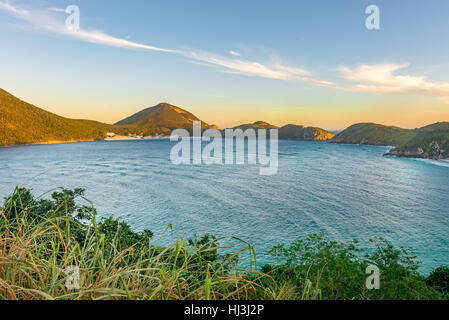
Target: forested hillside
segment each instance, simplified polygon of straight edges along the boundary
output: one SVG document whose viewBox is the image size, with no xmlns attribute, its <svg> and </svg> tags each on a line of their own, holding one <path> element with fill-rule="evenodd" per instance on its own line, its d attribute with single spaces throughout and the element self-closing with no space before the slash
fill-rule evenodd
<svg viewBox="0 0 449 320">
<path fill-rule="evenodd" d="M 77 120 L 65 118 L 49 112 L 25 102 L 19 99 L 0 88 L 0 145 L 8 145 L 38 143 L 61 142 L 84 141 L 103 139 L 108 131 L 112 131 L 118 134 L 127 134 L 130 130 L 124 127 L 110 125 L 88 120 Z"/>
</svg>

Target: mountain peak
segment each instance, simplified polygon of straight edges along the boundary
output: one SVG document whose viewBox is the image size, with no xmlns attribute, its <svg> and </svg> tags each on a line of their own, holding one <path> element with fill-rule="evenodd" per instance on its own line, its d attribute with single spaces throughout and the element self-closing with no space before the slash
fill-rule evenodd
<svg viewBox="0 0 449 320">
<path fill-rule="evenodd" d="M 175 106 L 169 103 L 163 102 L 162 102 L 158 104 L 154 107 L 167 108 L 175 108 Z"/>
<path fill-rule="evenodd" d="M 256 121 L 256 122 L 249 124 L 245 124 L 234 127 L 233 129 L 240 129 L 244 130 L 251 129 L 276 129 L 279 127 L 270 124 L 266 122 L 262 121 Z"/>
<path fill-rule="evenodd" d="M 256 125 L 271 125 L 269 123 L 262 121 L 257 121 L 252 124 Z"/>
<path fill-rule="evenodd" d="M 149 136 L 157 134 L 169 134 L 172 130 L 180 128 L 189 129 L 191 130 L 194 121 L 202 121 L 191 113 L 179 107 L 163 102 L 155 106 L 144 109 L 116 123 L 116 125 L 128 126 L 129 127 L 136 131 Z M 206 123 L 202 122 L 204 127 L 209 127 Z"/>
</svg>

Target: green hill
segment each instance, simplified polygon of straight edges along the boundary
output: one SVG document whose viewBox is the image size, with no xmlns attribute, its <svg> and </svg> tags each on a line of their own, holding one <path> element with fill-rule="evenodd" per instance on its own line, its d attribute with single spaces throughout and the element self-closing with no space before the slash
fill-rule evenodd
<svg viewBox="0 0 449 320">
<path fill-rule="evenodd" d="M 241 129 L 244 131 L 248 129 L 253 129 L 255 130 L 260 129 L 264 129 L 268 130 L 273 129 L 278 129 L 278 127 L 270 124 L 266 122 L 262 121 L 256 121 L 256 122 L 248 124 L 244 124 L 237 126 L 236 126 L 231 129 Z"/>
<path fill-rule="evenodd" d="M 157 105 L 143 110 L 135 114 L 116 123 L 118 125 L 126 126 L 137 133 L 149 136 L 158 134 L 169 135 L 173 129 L 183 128 L 192 131 L 192 126 L 194 121 L 201 121 L 201 120 L 189 112 L 180 108 L 167 103 L 161 103 Z M 211 126 L 202 121 L 202 128 L 218 128 L 215 126 Z"/>
<path fill-rule="evenodd" d="M 127 134 L 129 129 L 105 124 L 93 121 L 68 119 L 46 111 L 23 101 L 5 91 L 0 88 L 0 145 L 9 145 L 39 143 L 62 142 L 87 141 L 103 139 L 108 131 L 112 131 L 118 134 Z"/>
<path fill-rule="evenodd" d="M 300 125 L 296 125 L 290 124 L 280 127 L 275 126 L 263 121 L 258 121 L 251 124 L 243 124 L 232 128 L 235 129 L 241 129 L 244 131 L 248 129 L 253 129 L 257 131 L 259 129 L 278 129 L 278 135 L 279 139 L 292 140 L 300 140 L 321 141 L 325 141 L 330 139 L 335 135 L 323 129 L 314 127 L 305 127 Z M 269 135 L 269 132 L 266 133 Z"/>
<path fill-rule="evenodd" d="M 0 146 L 40 143 L 57 143 L 83 141 L 103 140 L 109 131 L 118 135 L 139 134 L 150 136 L 157 134 L 169 135 L 172 130 L 179 128 L 192 129 L 193 121 L 201 121 L 194 115 L 180 108 L 165 103 L 146 109 L 112 125 L 90 120 L 78 120 L 62 117 L 25 102 L 5 91 L 0 88 Z M 202 122 L 203 128 L 218 128 L 218 127 Z"/>
<path fill-rule="evenodd" d="M 440 159 L 445 159 L 449 158 L 449 122 L 442 122 L 434 124 L 415 130 L 410 130 L 412 133 L 410 138 L 389 152 L 389 155 L 393 155 L 403 157 L 421 158 Z"/>
<path fill-rule="evenodd" d="M 396 146 L 386 155 L 393 155 L 401 157 L 421 158 L 440 159 L 449 158 L 449 122 L 442 122 L 415 129 L 407 129 L 370 123 L 362 123 L 353 125 L 338 134 L 332 139 L 331 143 L 342 143 L 368 145 Z"/>
<path fill-rule="evenodd" d="M 279 139 L 296 140 L 300 140 L 321 141 L 326 141 L 331 139 L 335 136 L 328 131 L 320 128 L 314 127 L 307 127 L 291 124 L 287 124 L 289 125 L 284 126 L 279 129 Z"/>
<path fill-rule="evenodd" d="M 179 128 L 183 128 L 191 131 L 193 122 L 201 120 L 189 112 L 178 107 L 165 103 L 143 110 L 113 125 L 106 124 L 95 121 L 69 119 L 49 112 L 21 100 L 0 88 L 0 146 L 37 143 L 55 143 L 100 140 L 105 139 L 107 131 L 120 135 L 126 135 L 132 133 L 150 136 L 158 134 L 169 135 L 172 130 Z M 371 123 L 362 123 L 353 125 L 338 134 L 334 137 L 332 133 L 320 128 L 295 125 L 290 124 L 280 128 L 263 121 L 258 121 L 251 124 L 243 124 L 232 129 L 279 129 L 279 139 L 324 141 L 332 139 L 331 143 L 396 146 L 389 154 L 404 157 L 429 158 L 436 159 L 449 158 L 449 122 L 436 123 L 419 129 L 407 129 Z M 202 128 L 219 128 L 202 121 Z"/>
<path fill-rule="evenodd" d="M 396 146 L 403 143 L 410 138 L 412 131 L 392 126 L 387 126 L 371 123 L 360 123 L 351 126 L 341 132 L 334 137 L 331 142 L 336 143 L 358 144 L 365 145 L 373 145 Z"/>
</svg>

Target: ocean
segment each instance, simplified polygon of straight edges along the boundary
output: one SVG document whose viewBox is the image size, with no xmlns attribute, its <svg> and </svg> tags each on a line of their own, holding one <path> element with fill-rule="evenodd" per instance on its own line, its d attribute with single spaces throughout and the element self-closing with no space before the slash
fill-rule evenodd
<svg viewBox="0 0 449 320">
<path fill-rule="evenodd" d="M 270 260 L 265 254 L 274 245 L 304 238 L 307 234 L 322 233 L 335 240 L 359 240 L 361 246 L 370 246 L 369 239 L 383 237 L 397 246 L 413 248 L 422 265 L 420 272 L 427 273 L 437 266 L 449 264 L 449 165 L 430 161 L 383 157 L 388 148 L 384 147 L 332 144 L 323 142 L 279 141 L 279 157 L 278 174 L 270 176 L 259 176 L 259 165 L 173 165 L 170 160 L 170 151 L 175 142 L 161 140 L 84 142 L 72 144 L 26 146 L 0 149 L 0 197 L 5 198 L 18 186 L 31 188 L 36 196 L 47 198 L 57 187 L 86 189 L 86 196 L 96 207 L 100 217 L 120 217 L 137 230 L 150 229 L 161 242 L 167 244 L 181 237 L 189 238 L 196 234 L 201 235 L 208 233 L 218 236 L 236 236 L 245 239 L 255 247 L 259 264 Z M 169 224 L 173 228 L 164 233 Z"/>
</svg>

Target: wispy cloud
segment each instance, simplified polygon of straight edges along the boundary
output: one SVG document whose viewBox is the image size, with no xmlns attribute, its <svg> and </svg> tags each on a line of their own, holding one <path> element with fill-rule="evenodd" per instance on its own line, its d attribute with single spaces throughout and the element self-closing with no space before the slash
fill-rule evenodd
<svg viewBox="0 0 449 320">
<path fill-rule="evenodd" d="M 94 43 L 111 46 L 132 49 L 139 49 L 177 54 L 207 65 L 217 67 L 226 72 L 250 76 L 283 80 L 291 80 L 308 82 L 320 85 L 328 85 L 331 83 L 307 77 L 309 73 L 303 69 L 286 66 L 277 63 L 273 65 L 242 59 L 240 53 L 231 50 L 230 53 L 234 58 L 226 57 L 205 52 L 185 50 L 177 50 L 158 47 L 131 41 L 109 35 L 102 31 L 81 29 L 76 31 L 66 28 L 64 19 L 58 14 L 66 10 L 59 8 L 50 8 L 45 11 L 39 10 L 28 10 L 17 7 L 8 2 L 0 1 L 0 8 L 40 29 L 78 39 Z"/>
<path fill-rule="evenodd" d="M 441 83 L 428 81 L 424 76 L 401 75 L 395 74 L 401 70 L 407 68 L 410 64 L 390 64 L 377 64 L 371 65 L 363 64 L 354 69 L 344 67 L 340 68 L 340 73 L 343 78 L 358 83 L 348 88 L 352 90 L 379 93 L 389 93 L 412 94 L 443 96 L 449 95 L 449 83 Z"/>
<path fill-rule="evenodd" d="M 153 51 L 170 52 L 174 54 L 175 50 L 166 49 L 133 42 L 109 35 L 101 31 L 80 29 L 81 30 L 71 30 L 65 26 L 65 19 L 55 16 L 55 13 L 65 12 L 66 11 L 59 8 L 50 8 L 46 10 L 28 10 L 16 7 L 9 2 L 0 1 L 0 8 L 19 18 L 28 22 L 34 27 L 63 35 L 80 39 L 86 41 L 111 46 L 125 48 L 135 48 Z"/>
<path fill-rule="evenodd" d="M 177 51 L 170 49 L 166 49 L 134 42 L 124 39 L 111 36 L 101 31 L 89 31 L 81 29 L 77 31 L 67 31 L 71 36 L 94 43 L 124 48 L 138 49 L 142 49 L 151 51 L 155 51 L 171 53 L 177 53 Z"/>
<path fill-rule="evenodd" d="M 48 10 L 55 12 L 65 12 L 65 9 L 61 8 L 51 7 L 52 8 L 48 8 Z"/>
<path fill-rule="evenodd" d="M 304 76 L 309 73 L 303 69 L 284 66 L 278 63 L 271 65 L 262 64 L 258 62 L 241 59 L 225 57 L 204 52 L 192 51 L 185 51 L 181 53 L 187 57 L 208 64 L 219 67 L 228 72 L 259 77 L 283 80 L 294 80 L 312 82 L 312 80 Z"/>
<path fill-rule="evenodd" d="M 241 54 L 235 51 L 231 50 L 230 49 L 229 53 L 234 56 L 239 57 L 241 56 Z"/>
<path fill-rule="evenodd" d="M 92 43 L 128 49 L 138 49 L 150 51 L 169 53 L 179 55 L 201 64 L 216 68 L 223 72 L 263 78 L 311 83 L 312 84 L 341 90 L 380 93 L 413 94 L 439 96 L 444 102 L 449 102 L 449 83 L 431 82 L 422 76 L 402 75 L 396 74 L 410 65 L 408 64 L 395 64 L 391 63 L 377 64 L 363 64 L 355 68 L 342 67 L 339 69 L 341 77 L 354 83 L 350 85 L 339 84 L 317 78 L 309 71 L 303 68 L 288 66 L 276 60 L 272 64 L 243 59 L 240 53 L 232 50 L 228 53 L 233 57 L 219 55 L 197 50 L 178 50 L 149 45 L 113 36 L 99 30 L 89 30 L 81 28 L 80 30 L 71 30 L 65 26 L 65 17 L 62 13 L 66 10 L 61 8 L 49 8 L 45 10 L 18 7 L 5 0 L 0 0 L 0 9 L 26 22 L 35 28 Z"/>
<path fill-rule="evenodd" d="M 4 10 L 11 13 L 18 15 L 24 18 L 29 16 L 29 12 L 26 10 L 18 8 L 12 5 L 8 2 L 2 2 L 1 0 L 0 5 L 0 9 Z"/>
</svg>

